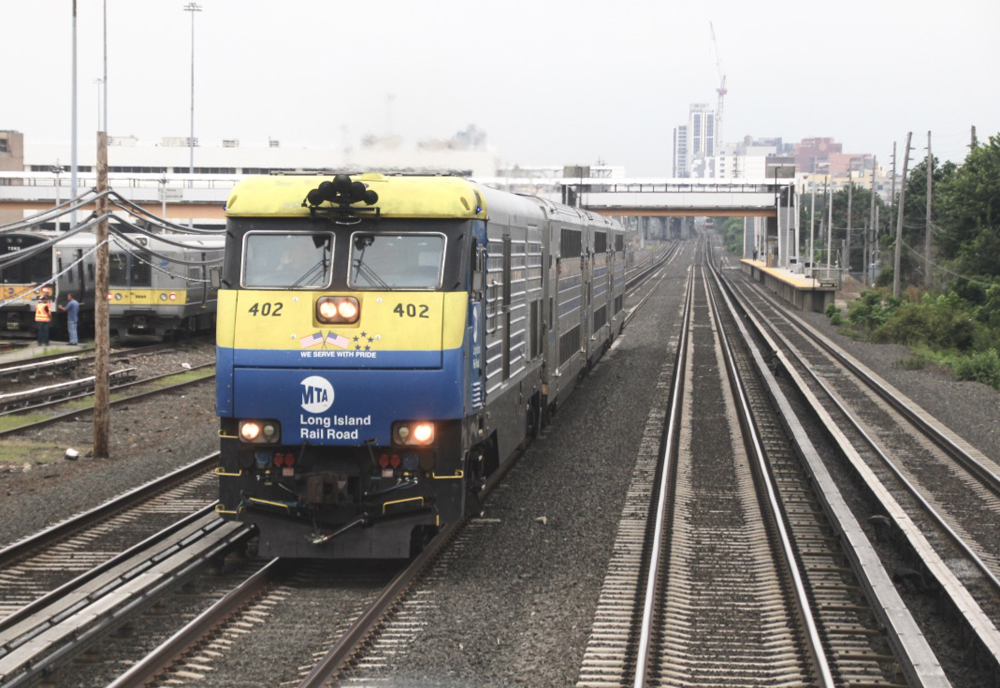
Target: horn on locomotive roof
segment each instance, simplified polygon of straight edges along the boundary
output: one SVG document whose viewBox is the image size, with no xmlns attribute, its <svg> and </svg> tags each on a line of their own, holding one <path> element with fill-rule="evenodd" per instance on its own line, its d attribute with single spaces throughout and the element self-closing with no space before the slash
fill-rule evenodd
<svg viewBox="0 0 1000 688">
<path fill-rule="evenodd" d="M 360 211 L 374 211 L 377 218 L 379 214 L 379 208 L 352 208 L 351 204 L 363 202 L 368 206 L 373 206 L 378 200 L 378 194 L 360 181 L 352 181 L 347 174 L 338 174 L 330 181 L 323 181 L 315 188 L 309 191 L 301 206 L 309 206 L 311 216 L 316 219 L 321 217 L 342 224 L 352 224 L 360 222 L 360 217 L 354 213 Z M 330 206 L 322 207 L 323 202 L 330 202 Z"/>
<path fill-rule="evenodd" d="M 374 205 L 378 200 L 378 194 L 374 190 L 368 189 L 362 181 L 351 181 L 349 176 L 345 174 L 338 174 L 330 181 L 322 181 L 318 187 L 309 191 L 303 205 L 318 206 L 327 201 L 342 206 L 346 206 L 363 201 L 367 205 Z"/>
</svg>

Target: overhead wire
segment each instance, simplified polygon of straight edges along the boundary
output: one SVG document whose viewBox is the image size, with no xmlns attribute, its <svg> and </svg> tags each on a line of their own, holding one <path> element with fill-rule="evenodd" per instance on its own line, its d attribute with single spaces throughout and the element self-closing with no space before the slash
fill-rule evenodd
<svg viewBox="0 0 1000 688">
<path fill-rule="evenodd" d="M 200 261 L 190 261 L 165 255 L 151 249 L 131 239 L 128 234 L 117 229 L 110 229 L 111 233 L 118 239 L 123 240 L 135 248 L 135 249 L 154 256 L 168 262 L 189 266 L 201 266 L 221 263 L 225 259 L 221 256 L 215 259 Z M 214 249 L 205 249 L 212 250 L 222 251 L 221 247 Z M 123 245 L 123 250 L 129 251 Z"/>
<path fill-rule="evenodd" d="M 139 233 L 162 242 L 168 244 L 182 248 L 191 248 L 192 244 L 176 241 L 166 238 L 169 235 L 158 234 L 136 224 L 130 223 L 115 215 L 112 219 L 118 224 L 127 227 L 134 233 Z M 203 239 L 192 238 L 192 240 L 199 241 Z"/>
<path fill-rule="evenodd" d="M 927 260 L 933 267 L 953 276 L 961 278 L 971 283 L 977 284 L 981 286 L 988 287 L 994 286 L 993 283 L 985 282 L 969 276 L 958 273 L 948 269 L 938 263 L 926 259 L 925 255 L 903 241 L 902 244 L 907 250 L 918 257 L 922 260 Z"/>
<path fill-rule="evenodd" d="M 86 205 L 94 202 L 104 196 L 108 195 L 109 191 L 96 194 L 95 188 L 84 193 L 57 206 L 24 219 L 0 225 L 0 234 L 10 233 L 32 227 L 80 209 Z M 91 193 L 96 195 L 92 197 Z"/>
<path fill-rule="evenodd" d="M 5 300 L 0 300 L 0 307 L 2 307 L 19 300 L 23 300 L 24 297 L 39 291 L 50 284 L 55 284 L 59 278 L 66 274 L 75 267 L 80 264 L 102 246 L 109 241 L 106 239 L 85 252 L 81 257 L 71 263 L 60 272 L 51 276 L 51 278 L 39 283 L 36 287 L 28 291 L 24 292 L 13 298 Z"/>
<path fill-rule="evenodd" d="M 147 260 L 142 256 L 137 253 L 130 250 L 123 245 L 117 242 L 118 236 L 117 233 L 114 237 L 116 245 L 134 259 L 146 265 L 160 273 L 175 279 L 180 279 L 187 282 L 200 283 L 210 283 L 211 279 L 205 279 L 197 278 L 173 272 L 155 264 Z M 207 263 L 204 263 L 200 265 L 204 269 Z"/>
<path fill-rule="evenodd" d="M 194 234 L 220 234 L 226 230 L 223 228 L 212 230 L 200 228 L 188 227 L 170 222 L 154 214 L 129 200 L 112 190 L 112 204 L 131 214 L 152 222 L 157 225 L 174 231 L 179 233 Z"/>
<path fill-rule="evenodd" d="M 29 259 L 67 238 L 86 231 L 103 220 L 113 217 L 109 212 L 104 215 L 99 217 L 92 216 L 90 219 L 68 231 L 52 237 L 28 249 L 20 250 L 4 256 L 0 256 L 0 268 L 5 268 L 19 263 Z"/>
</svg>

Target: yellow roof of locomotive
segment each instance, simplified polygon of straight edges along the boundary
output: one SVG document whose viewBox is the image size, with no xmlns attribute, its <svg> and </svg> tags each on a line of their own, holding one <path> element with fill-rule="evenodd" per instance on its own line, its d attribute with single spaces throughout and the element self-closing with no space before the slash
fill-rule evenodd
<svg viewBox="0 0 1000 688">
<path fill-rule="evenodd" d="M 352 208 L 378 208 L 382 217 L 461 218 L 486 218 L 485 202 L 475 183 L 456 177 L 391 177 L 378 174 L 352 175 L 352 181 L 361 181 L 378 194 L 378 202 L 372 207 L 361 202 L 353 204 Z M 308 192 L 324 181 L 332 181 L 332 175 L 318 176 L 265 176 L 245 178 L 235 186 L 227 201 L 226 214 L 230 217 L 309 217 L 309 207 L 302 204 Z M 330 207 L 330 202 L 324 202 L 320 207 Z M 362 216 L 375 213 L 361 212 Z"/>
</svg>

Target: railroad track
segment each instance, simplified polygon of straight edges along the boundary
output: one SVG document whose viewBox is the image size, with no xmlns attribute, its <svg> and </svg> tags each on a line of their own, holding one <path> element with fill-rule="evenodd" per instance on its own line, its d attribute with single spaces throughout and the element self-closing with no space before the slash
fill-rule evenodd
<svg viewBox="0 0 1000 688">
<path fill-rule="evenodd" d="M 216 452 L 104 504 L 0 550 L 0 686 L 34 684 L 41 673 L 50 673 L 128 619 L 129 615 L 159 598 L 162 594 L 191 577 L 200 564 L 215 557 L 248 534 L 219 528 L 220 521 L 213 512 L 216 488 L 213 470 L 218 457 Z"/>
<path fill-rule="evenodd" d="M 821 422 L 839 451 L 841 470 L 853 476 L 851 483 L 866 496 L 859 508 L 878 515 L 870 521 L 885 550 L 895 549 L 893 571 L 910 593 L 911 606 L 919 611 L 923 606 L 918 598 L 930 591 L 946 600 L 955 622 L 972 641 L 964 661 L 947 652 L 959 664 L 980 667 L 986 677 L 1000 675 L 1000 587 L 995 524 L 1000 516 L 1000 488 L 995 465 L 942 426 L 912 402 L 803 323 L 755 291 L 742 288 L 738 290 L 758 328 L 766 332 L 782 370 L 802 388 L 806 406 Z M 939 615 L 923 613 L 920 620 L 929 636 L 935 638 L 934 628 L 942 623 Z"/>
<path fill-rule="evenodd" d="M 644 447 L 636 467 L 577 686 L 692 685 L 713 676 L 724 685 L 778 685 L 784 679 L 795 685 L 903 685 L 914 677 L 924 685 L 942 685 L 939 670 L 907 613 L 894 612 L 903 606 L 886 574 L 854 576 L 877 559 L 853 518 L 847 518 L 835 489 L 816 494 L 811 485 L 827 484 L 802 466 L 751 362 L 751 352 L 725 343 L 742 337 L 715 289 L 702 282 L 698 289 L 703 295 L 687 311 L 697 316 L 686 328 L 673 370 L 660 372 L 660 388 L 673 390 L 669 409 L 650 413 Z M 717 410 L 726 396 L 741 402 L 729 413 Z M 665 436 L 662 465 L 657 468 L 660 438 Z M 651 514 L 647 505 L 655 493 L 658 508 Z M 648 536 L 656 531 L 670 536 L 651 541 Z M 763 545 L 768 542 L 784 541 L 776 550 Z M 719 379 L 719 371 L 729 369 L 728 381 Z M 888 644 L 879 634 L 888 627 Z M 772 504 L 768 512 L 757 507 Z"/>
<path fill-rule="evenodd" d="M 94 376 L 20 392 L 0 395 L 0 416 L 43 409 L 70 401 L 92 396 L 94 392 Z M 111 391 L 118 391 L 135 386 L 143 385 L 196 371 L 214 367 L 215 363 L 206 363 L 181 371 L 170 372 L 136 380 L 136 368 L 128 368 L 112 371 L 109 376 Z"/>
<path fill-rule="evenodd" d="M 0 437 L 39 428 L 59 422 L 73 419 L 93 412 L 92 406 L 56 414 L 52 416 L 16 425 L 0 431 Z M 112 406 L 127 404 L 151 396 L 170 393 L 186 387 L 214 379 L 214 374 L 197 378 L 136 393 L 131 395 L 110 400 L 108 404 Z M 116 387 L 116 391 L 123 388 L 157 381 L 186 374 L 191 371 L 186 370 L 182 372 L 175 372 L 122 384 Z M 78 397 L 73 397 L 52 402 L 27 409 L 18 409 L 19 412 L 34 410 L 67 402 Z M 191 370 L 198 370 L 213 367 L 215 363 L 210 363 L 192 367 Z M 0 413 L 0 417 L 7 414 Z"/>
<path fill-rule="evenodd" d="M 87 648 L 98 639 L 124 623 L 128 616 L 153 603 L 171 589 L 179 586 L 194 575 L 196 571 L 249 537 L 249 530 L 241 524 L 219 520 L 211 504 L 47 594 L 0 621 L 0 683 L 11 688 L 32 684 Z"/>
<path fill-rule="evenodd" d="M 41 595 L 47 593 L 98 563 L 117 554 L 181 518 L 215 501 L 216 486 L 213 471 L 219 453 L 213 453 L 105 503 L 0 549 L 0 617 L 12 614 Z"/>
<path fill-rule="evenodd" d="M 19 360 L 0 363 L 0 381 L 7 382 L 19 379 L 22 375 L 31 378 L 60 372 L 59 368 L 65 359 L 72 359 L 78 363 L 87 363 L 93 360 L 93 348 L 87 348 L 77 351 L 77 347 L 71 347 L 67 346 L 54 353 L 32 357 L 29 361 Z M 111 361 L 120 358 L 146 354 L 177 348 L 175 343 L 159 343 L 145 346 L 116 348 L 109 353 Z"/>
</svg>

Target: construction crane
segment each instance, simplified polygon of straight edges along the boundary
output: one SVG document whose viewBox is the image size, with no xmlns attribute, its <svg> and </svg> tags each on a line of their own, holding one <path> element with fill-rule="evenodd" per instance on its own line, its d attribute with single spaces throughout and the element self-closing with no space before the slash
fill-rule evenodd
<svg viewBox="0 0 1000 688">
<path fill-rule="evenodd" d="M 724 98 L 727 93 L 726 82 L 726 77 L 723 72 L 716 39 L 712 22 L 710 22 L 710 28 L 712 41 L 716 57 L 716 64 L 719 77 L 719 86 L 716 90 L 718 95 L 718 103 L 716 113 L 715 139 L 717 143 L 717 148 L 722 143 L 721 134 L 721 128 L 723 119 L 724 103 Z"/>
</svg>

